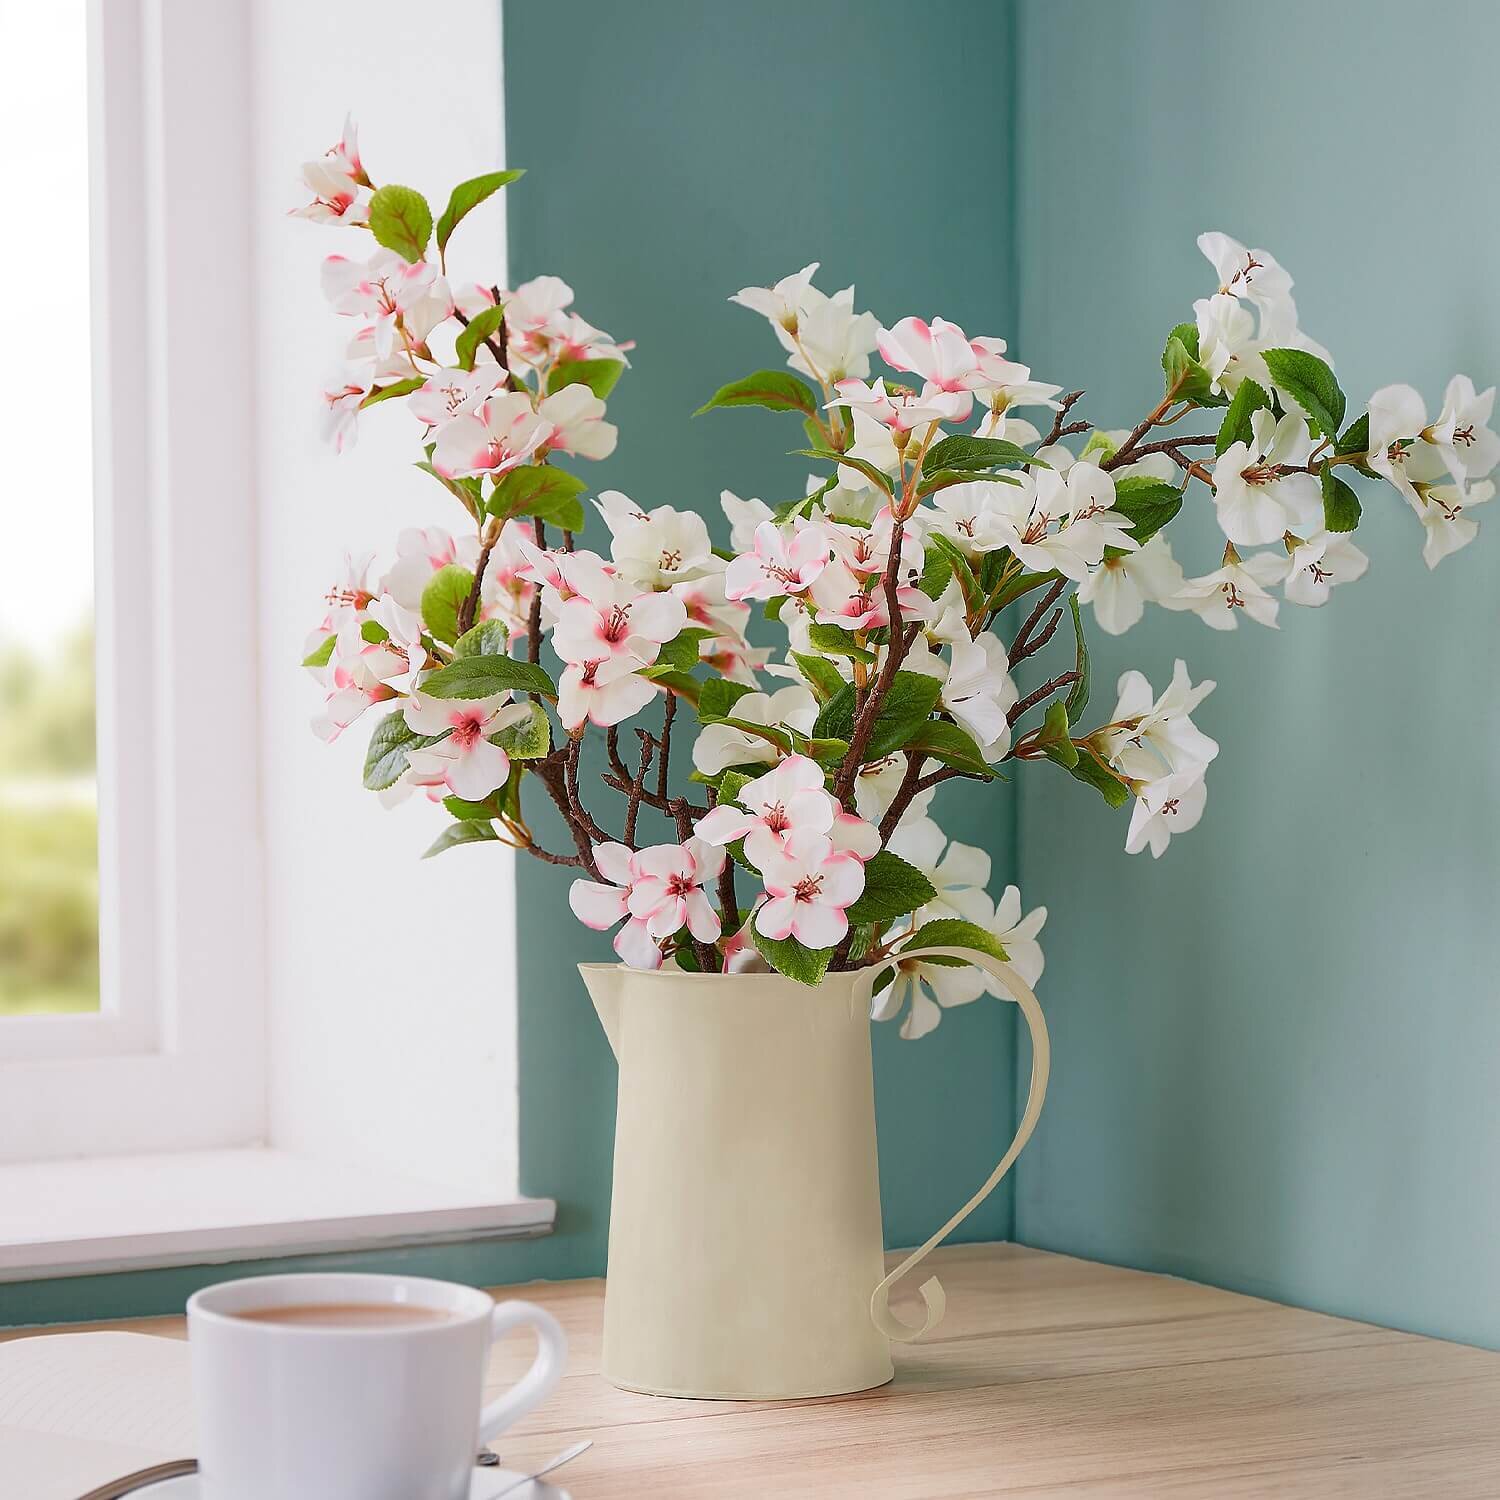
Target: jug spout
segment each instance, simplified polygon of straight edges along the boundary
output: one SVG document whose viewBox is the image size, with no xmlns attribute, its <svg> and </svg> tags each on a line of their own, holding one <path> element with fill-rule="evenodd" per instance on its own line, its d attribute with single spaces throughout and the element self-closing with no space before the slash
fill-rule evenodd
<svg viewBox="0 0 1500 1500">
<path fill-rule="evenodd" d="M 619 1025 L 625 975 L 627 971 L 623 965 L 593 963 L 578 965 L 579 971 L 598 1015 L 612 1050 L 619 1059 Z"/>
</svg>

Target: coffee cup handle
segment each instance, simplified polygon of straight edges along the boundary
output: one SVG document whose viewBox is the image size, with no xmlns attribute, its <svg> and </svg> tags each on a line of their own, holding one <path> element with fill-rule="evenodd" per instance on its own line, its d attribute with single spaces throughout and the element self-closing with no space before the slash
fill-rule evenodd
<svg viewBox="0 0 1500 1500">
<path fill-rule="evenodd" d="M 567 1338 L 559 1323 L 548 1311 L 532 1303 L 516 1300 L 497 1304 L 492 1315 L 492 1339 L 498 1339 L 517 1327 L 528 1325 L 535 1330 L 538 1346 L 536 1357 L 526 1375 L 506 1393 L 483 1408 L 479 1421 L 479 1440 L 487 1443 L 533 1409 L 556 1388 L 565 1370 L 567 1354 Z"/>
</svg>

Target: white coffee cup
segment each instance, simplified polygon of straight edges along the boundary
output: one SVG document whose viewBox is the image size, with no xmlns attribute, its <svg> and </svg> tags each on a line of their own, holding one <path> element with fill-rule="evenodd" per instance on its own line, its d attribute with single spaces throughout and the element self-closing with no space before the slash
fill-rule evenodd
<svg viewBox="0 0 1500 1500">
<path fill-rule="evenodd" d="M 336 1273 L 272 1276 L 221 1283 L 194 1294 L 187 1306 L 203 1500 L 468 1500 L 478 1444 L 489 1441 L 544 1399 L 558 1384 L 566 1363 L 566 1337 L 551 1313 L 523 1301 L 500 1303 L 470 1287 L 417 1277 Z M 533 1327 L 539 1347 L 535 1361 L 520 1382 L 481 1411 L 483 1381 L 490 1339 L 522 1325 Z M 345 1327 L 294 1321 L 314 1309 L 355 1309 Z"/>
</svg>

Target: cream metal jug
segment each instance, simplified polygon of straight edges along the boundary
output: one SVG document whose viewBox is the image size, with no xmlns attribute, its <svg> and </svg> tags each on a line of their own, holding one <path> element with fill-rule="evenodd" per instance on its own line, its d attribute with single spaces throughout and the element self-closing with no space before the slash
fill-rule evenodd
<svg viewBox="0 0 1500 1500">
<path fill-rule="evenodd" d="M 1047 1085 L 1050 1044 L 1036 996 L 1009 966 L 969 950 L 930 947 L 902 956 L 945 956 L 984 966 L 1020 1006 L 1030 1028 L 1033 1053 L 1029 1095 L 1016 1136 L 992 1175 L 954 1216 L 889 1275 L 885 1275 L 877 1164 L 869 1010 L 880 966 L 829 975 L 814 989 L 774 974 L 710 975 L 589 963 L 579 968 L 619 1064 L 619 1081 L 602 1372 L 616 1386 L 652 1394 L 721 1399 L 793 1398 L 846 1393 L 884 1384 L 894 1375 L 888 1342 L 914 1340 L 942 1318 L 945 1298 L 936 1277 L 923 1282 L 924 1321 L 907 1326 L 887 1306 L 891 1288 L 981 1202 L 1005 1175 L 1034 1129 Z"/>
</svg>

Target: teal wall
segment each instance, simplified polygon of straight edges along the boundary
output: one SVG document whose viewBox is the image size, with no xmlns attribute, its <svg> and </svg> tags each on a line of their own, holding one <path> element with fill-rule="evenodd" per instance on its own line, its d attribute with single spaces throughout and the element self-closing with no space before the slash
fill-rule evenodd
<svg viewBox="0 0 1500 1500">
<path fill-rule="evenodd" d="M 794 418 L 754 410 L 689 415 L 722 383 L 782 360 L 767 325 L 726 298 L 821 259 L 820 287 L 857 286 L 857 303 L 889 319 L 940 310 L 977 332 L 1014 327 L 1010 93 L 1011 7 L 970 0 L 930 4 L 914 27 L 909 6 L 890 0 L 762 0 L 735 6 L 669 0 L 627 6 L 597 0 L 505 6 L 508 156 L 530 173 L 509 199 L 512 279 L 551 271 L 572 283 L 583 314 L 618 338 L 637 339 L 631 369 L 610 400 L 622 436 L 616 453 L 589 476 L 644 503 L 699 508 L 722 537 L 721 488 L 775 503 L 803 492 L 808 461 L 787 456 L 803 439 Z M 567 871 L 523 864 L 520 891 L 523 1186 L 560 1199 L 559 1230 L 549 1246 L 549 1275 L 597 1274 L 604 1261 L 615 1079 L 613 1062 L 571 964 L 612 954 L 566 911 Z M 924 1239 L 987 1175 L 1012 1128 L 1012 1014 L 994 1003 L 956 1015 L 921 1044 L 901 1043 L 890 1027 L 877 1028 L 876 1057 L 883 1189 L 888 1240 L 905 1245 Z M 949 823 L 993 850 L 998 883 L 1012 863 L 1006 787 Z M 1008 1185 L 964 1226 L 970 1239 L 1009 1238 L 1013 1211 Z M 566 74 L 566 105 L 559 104 L 559 68 Z"/>
<path fill-rule="evenodd" d="M 1015 326 L 1010 107 L 1011 7 L 978 0 L 938 0 L 914 27 L 909 6 L 890 0 L 760 0 L 731 8 L 684 0 L 557 0 L 504 6 L 508 157 L 530 173 L 510 194 L 512 277 L 555 272 L 572 282 L 588 319 L 639 346 L 610 404 L 621 445 L 590 477 L 646 503 L 700 507 L 722 533 L 717 497 L 722 487 L 775 502 L 801 493 L 808 463 L 785 455 L 804 441 L 795 420 L 753 410 L 689 417 L 717 386 L 782 358 L 768 326 L 726 298 L 822 258 L 825 289 L 856 283 L 860 302 L 887 318 L 940 311 L 976 331 L 1005 332 Z M 614 956 L 567 911 L 568 872 L 523 860 L 519 883 L 522 1188 L 559 1200 L 558 1231 L 544 1240 L 70 1279 L 0 1287 L 0 1325 L 175 1311 L 196 1287 L 239 1273 L 318 1267 L 401 1269 L 482 1283 L 601 1274 L 606 1254 L 615 1067 L 573 964 Z M 978 1003 L 915 1045 L 880 1027 L 876 1045 L 883 1190 L 890 1243 L 922 1240 L 984 1179 L 1013 1127 L 1013 1015 L 999 1004 Z M 950 821 L 994 852 L 998 885 L 1013 863 L 1008 787 Z M 1008 1183 L 964 1227 L 971 1239 L 1009 1238 L 1014 1218 Z M 561 848 L 567 841 L 544 800 L 535 821 L 543 844 Z"/>
<path fill-rule="evenodd" d="M 1017 1236 L 1028 1243 L 1169 1271 L 1417 1330 L 1500 1345 L 1500 1110 L 1494 1076 L 1500 1048 L 1496 758 L 1496 514 L 1470 549 L 1429 574 L 1420 560 L 1420 528 L 1392 491 L 1367 504 L 1359 539 L 1373 557 L 1370 573 L 1319 612 L 1282 608 L 1283 629 L 1217 635 L 1190 617 L 1150 610 L 1142 627 L 1097 652 L 1102 711 L 1120 669 L 1139 664 L 1159 685 L 1177 654 L 1220 686 L 1195 717 L 1221 744 L 1204 821 L 1157 862 L 1123 855 L 1124 823 L 1046 766 L 1020 786 L 1022 890 L 1052 907 L 1044 997 L 1056 1044 L 1054 1093 L 1020 1174 Z M 1157 399 L 1163 333 L 1213 287 L 1194 235 L 1210 227 L 1271 249 L 1294 274 L 1303 326 L 1332 349 L 1352 405 L 1391 380 L 1412 380 L 1434 402 L 1455 369 L 1489 385 L 1500 373 L 1493 83 L 1500 10 L 1488 3 L 1426 3 L 1166 0 L 1134 5 L 1026 0 L 1019 13 L 1021 345 L 1045 378 L 1090 386 L 1088 413 L 1109 426 L 1129 425 Z M 1204 513 L 1176 524 L 1178 557 L 1207 572 L 1223 543 Z"/>
</svg>

